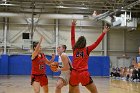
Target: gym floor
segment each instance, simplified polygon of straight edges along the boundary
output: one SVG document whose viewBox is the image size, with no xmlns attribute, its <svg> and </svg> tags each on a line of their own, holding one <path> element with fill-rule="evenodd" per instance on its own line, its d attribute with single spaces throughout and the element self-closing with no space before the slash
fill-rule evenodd
<svg viewBox="0 0 140 93">
<path fill-rule="evenodd" d="M 93 77 L 94 82 L 96 85 L 99 93 L 140 93 L 140 83 L 138 82 L 128 82 L 120 80 L 115 80 L 108 78 L 103 78 L 95 77 L 94 79 Z M 30 76 L 23 76 L 25 75 L 21 76 L 16 76 L 17 75 L 13 76 L 0 76 L 0 93 L 34 93 L 33 90 L 32 86 L 30 84 Z M 52 76 L 48 76 L 49 83 L 48 87 L 49 85 L 49 93 L 54 93 L 55 88 L 55 84 L 57 80 L 57 78 L 53 78 Z M 80 92 L 83 93 L 89 93 L 89 91 L 84 87 L 80 85 Z M 68 86 L 67 86 L 62 89 L 62 93 L 68 93 Z M 43 93 L 42 88 L 40 93 Z"/>
</svg>

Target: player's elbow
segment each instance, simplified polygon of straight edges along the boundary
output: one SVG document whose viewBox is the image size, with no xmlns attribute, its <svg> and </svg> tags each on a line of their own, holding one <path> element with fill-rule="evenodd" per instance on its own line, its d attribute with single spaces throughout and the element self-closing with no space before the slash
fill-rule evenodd
<svg viewBox="0 0 140 93">
<path fill-rule="evenodd" d="M 70 69 L 67 67 L 63 67 L 63 71 L 66 71 Z"/>
</svg>

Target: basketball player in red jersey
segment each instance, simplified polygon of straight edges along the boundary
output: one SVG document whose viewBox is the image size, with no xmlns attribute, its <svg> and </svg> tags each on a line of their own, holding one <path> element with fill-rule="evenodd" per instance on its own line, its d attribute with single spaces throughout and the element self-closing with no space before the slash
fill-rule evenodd
<svg viewBox="0 0 140 93">
<path fill-rule="evenodd" d="M 77 93 L 81 92 L 79 90 L 79 83 L 81 83 L 83 87 L 84 86 L 92 93 L 98 93 L 97 90 L 96 86 L 95 85 L 92 80 L 88 71 L 88 60 L 90 52 L 98 46 L 98 45 L 102 40 L 105 34 L 109 31 L 109 27 L 105 26 L 103 30 L 103 32 L 98 38 L 95 43 L 91 44 L 91 45 L 86 47 L 86 40 L 84 36 L 80 36 L 75 44 L 75 29 L 76 21 L 74 21 L 72 22 L 71 31 L 71 43 L 73 51 L 73 63 L 72 61 L 73 70 L 71 72 L 69 84 L 70 84 L 69 89 L 69 93 Z"/>
<path fill-rule="evenodd" d="M 52 54 L 52 58 L 53 59 L 49 60 L 45 57 L 44 53 L 41 52 L 41 45 L 40 47 L 43 37 L 41 37 L 40 41 L 35 43 L 33 43 L 33 50 L 35 51 L 33 51 L 31 59 L 32 59 L 32 64 L 31 79 L 31 85 L 33 86 L 34 90 L 35 93 L 40 93 L 40 86 L 43 88 L 44 92 L 44 93 L 48 93 L 48 80 L 46 74 L 46 64 L 49 65 L 50 65 L 50 63 L 54 61 L 55 56 L 56 55 Z"/>
</svg>

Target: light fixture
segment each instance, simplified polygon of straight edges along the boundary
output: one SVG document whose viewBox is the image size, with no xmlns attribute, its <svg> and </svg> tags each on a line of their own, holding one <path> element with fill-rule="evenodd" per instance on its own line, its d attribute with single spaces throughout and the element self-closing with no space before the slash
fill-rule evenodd
<svg viewBox="0 0 140 93">
<path fill-rule="evenodd" d="M 61 5 L 58 7 L 62 8 L 65 7 Z"/>
<path fill-rule="evenodd" d="M 7 0 L 1 0 L 4 2 L 0 4 L 0 6 L 19 6 L 19 5 L 7 3 Z"/>
<path fill-rule="evenodd" d="M 0 5 L 7 6 L 11 6 L 15 4 L 11 4 L 4 3 L 0 4 Z"/>
</svg>

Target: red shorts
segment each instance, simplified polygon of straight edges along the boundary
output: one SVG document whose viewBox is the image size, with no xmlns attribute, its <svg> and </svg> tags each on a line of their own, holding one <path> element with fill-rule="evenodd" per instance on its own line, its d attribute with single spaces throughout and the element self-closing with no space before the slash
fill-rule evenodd
<svg viewBox="0 0 140 93">
<path fill-rule="evenodd" d="M 39 82 L 41 87 L 45 85 L 48 85 L 48 79 L 46 75 L 44 74 L 40 75 L 31 75 L 31 85 L 32 85 L 34 81 Z"/>
<path fill-rule="evenodd" d="M 89 84 L 93 83 L 93 81 L 90 76 L 89 72 L 87 70 L 83 71 L 80 71 L 72 70 L 70 75 L 70 79 L 69 83 L 71 86 L 75 86 L 79 85 L 80 82 L 82 85 L 83 86 L 85 86 Z"/>
</svg>

